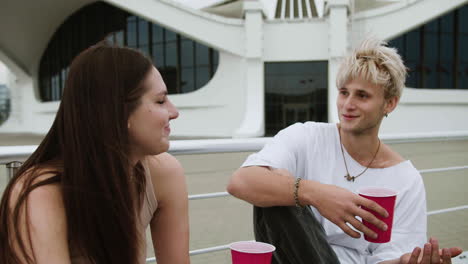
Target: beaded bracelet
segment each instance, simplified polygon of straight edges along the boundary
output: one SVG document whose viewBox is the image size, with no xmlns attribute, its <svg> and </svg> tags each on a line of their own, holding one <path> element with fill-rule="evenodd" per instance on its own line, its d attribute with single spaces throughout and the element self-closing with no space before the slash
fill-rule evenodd
<svg viewBox="0 0 468 264">
<path fill-rule="evenodd" d="M 296 178 L 294 188 L 294 198 L 296 207 L 301 208 L 302 208 L 304 207 L 300 204 L 298 194 L 299 188 L 299 184 L 302 179 L 300 178 Z"/>
</svg>

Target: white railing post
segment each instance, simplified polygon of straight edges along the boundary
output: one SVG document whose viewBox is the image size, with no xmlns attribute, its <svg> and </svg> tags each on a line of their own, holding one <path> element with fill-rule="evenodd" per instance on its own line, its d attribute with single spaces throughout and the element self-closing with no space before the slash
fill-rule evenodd
<svg viewBox="0 0 468 264">
<path fill-rule="evenodd" d="M 12 161 L 5 164 L 7 171 L 7 176 L 9 182 L 22 164 L 22 162 L 18 161 Z"/>
</svg>

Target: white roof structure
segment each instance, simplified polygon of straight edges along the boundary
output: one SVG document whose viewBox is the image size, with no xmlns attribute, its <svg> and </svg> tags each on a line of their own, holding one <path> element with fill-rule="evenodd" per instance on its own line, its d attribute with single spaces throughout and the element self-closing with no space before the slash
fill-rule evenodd
<svg viewBox="0 0 468 264">
<path fill-rule="evenodd" d="M 171 95 L 171 99 L 181 112 L 180 118 L 174 121 L 174 135 L 180 137 L 250 137 L 263 136 L 265 129 L 265 64 L 282 62 L 326 61 L 327 65 L 328 122 L 337 122 L 337 115 L 334 102 L 336 97 L 335 77 L 339 62 L 346 52 L 369 33 L 386 40 L 396 37 L 446 13 L 465 5 L 468 0 L 441 1 L 437 0 L 289 0 L 246 0 L 242 1 L 208 0 L 104 0 L 107 4 L 117 7 L 214 49 L 219 52 L 219 66 L 214 76 L 204 87 L 191 93 Z M 12 110 L 9 120 L 0 127 L 0 133 L 45 133 L 51 124 L 59 103 L 38 101 L 38 71 L 41 58 L 54 33 L 67 18 L 85 6 L 97 2 L 93 0 L 43 0 L 39 1 L 17 0 L 2 2 L 0 6 L 0 58 L 17 78 L 9 84 L 12 96 Z M 436 131 L 468 130 L 468 124 L 454 121 L 466 117 L 467 108 L 457 106 L 468 105 L 466 90 L 407 90 L 396 113 L 386 120 L 383 129 L 385 133 Z M 432 113 L 432 121 L 419 119 L 421 112 Z M 440 105 L 440 99 L 445 103 L 443 109 L 435 110 L 434 105 Z M 407 127 L 407 122 L 417 124 Z"/>
<path fill-rule="evenodd" d="M 323 17 L 325 4 L 328 0 L 259 0 L 263 7 L 265 15 L 268 19 L 302 18 Z M 242 18 L 242 6 L 243 0 L 174 0 L 174 1 L 195 9 L 201 9 L 208 12 L 228 17 Z M 355 12 L 359 12 L 378 8 L 402 1 L 400 0 L 359 0 L 354 2 L 353 7 Z"/>
</svg>

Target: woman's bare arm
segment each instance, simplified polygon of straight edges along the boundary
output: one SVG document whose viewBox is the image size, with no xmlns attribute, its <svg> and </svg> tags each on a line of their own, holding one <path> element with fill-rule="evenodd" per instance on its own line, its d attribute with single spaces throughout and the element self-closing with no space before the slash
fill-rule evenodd
<svg viewBox="0 0 468 264">
<path fill-rule="evenodd" d="M 165 153 L 150 158 L 150 169 L 158 203 L 158 208 L 150 224 L 153 244 L 158 264 L 170 264 L 175 263 L 186 264 L 190 263 L 189 256 L 189 233 L 188 210 L 188 196 L 183 168 L 177 160 L 169 154 Z"/>
</svg>

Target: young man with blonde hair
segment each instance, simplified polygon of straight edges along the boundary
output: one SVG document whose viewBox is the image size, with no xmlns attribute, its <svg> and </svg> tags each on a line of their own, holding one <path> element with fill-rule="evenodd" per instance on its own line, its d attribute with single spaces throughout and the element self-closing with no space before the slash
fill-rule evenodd
<svg viewBox="0 0 468 264">
<path fill-rule="evenodd" d="M 424 186 L 421 176 L 410 161 L 406 160 L 379 139 L 378 134 L 382 119 L 392 112 L 398 104 L 406 78 L 406 69 L 396 50 L 388 47 L 381 40 L 367 39 L 343 61 L 337 76 L 338 99 L 337 104 L 340 123 L 334 124 L 308 122 L 295 124 L 281 131 L 259 152 L 251 155 L 233 175 L 228 186 L 229 193 L 254 205 L 254 229 L 257 240 L 269 242 L 277 247 L 273 263 L 345 263 L 402 263 L 406 264 L 421 263 L 451 263 L 451 258 L 461 253 L 460 248 L 439 249 L 438 241 L 432 238 L 426 243 L 426 203 Z M 382 244 L 369 243 L 361 237 L 360 232 L 372 237 L 377 235 L 360 221 L 365 220 L 383 230 L 387 229 L 384 223 L 372 214 L 360 207 L 367 207 L 386 218 L 387 212 L 376 203 L 357 195 L 356 191 L 363 186 L 379 186 L 394 189 L 398 194 L 395 210 L 391 242 Z M 295 207 L 306 206 L 302 211 Z"/>
</svg>

